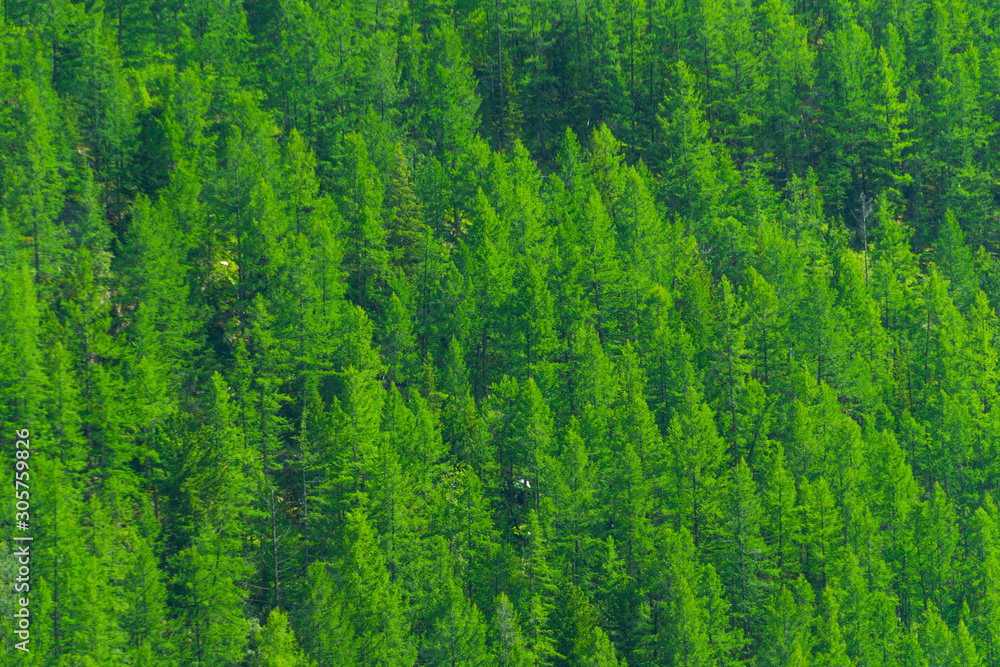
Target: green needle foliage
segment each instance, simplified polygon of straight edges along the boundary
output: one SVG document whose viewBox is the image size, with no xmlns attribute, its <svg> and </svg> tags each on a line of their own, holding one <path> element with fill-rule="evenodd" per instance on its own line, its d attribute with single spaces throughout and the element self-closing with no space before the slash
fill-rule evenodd
<svg viewBox="0 0 1000 667">
<path fill-rule="evenodd" d="M 32 652 L 17 651 L 10 544 L 0 544 L 0 664 L 37 666 L 371 667 L 715 667 L 1000 665 L 1000 102 L 1000 9 L 995 2 L 660 0 L 350 0 L 6 0 L 0 35 L 0 477 L 12 488 L 14 430 L 31 429 Z M 0 505 L 5 537 L 16 532 L 10 497 Z"/>
</svg>

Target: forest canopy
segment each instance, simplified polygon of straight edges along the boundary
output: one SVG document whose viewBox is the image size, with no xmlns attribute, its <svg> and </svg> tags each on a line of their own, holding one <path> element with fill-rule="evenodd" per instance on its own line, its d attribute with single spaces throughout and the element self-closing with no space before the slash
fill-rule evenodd
<svg viewBox="0 0 1000 667">
<path fill-rule="evenodd" d="M 0 651 L 5 665 L 188 667 L 613 667 L 1000 666 L 1000 366 L 997 348 L 1000 263 L 1000 2 L 950 0 L 4 0 L 0 50 L 0 473 L 8 494 L 0 503 Z M 31 430 L 31 651 L 16 650 L 14 438 Z"/>
</svg>

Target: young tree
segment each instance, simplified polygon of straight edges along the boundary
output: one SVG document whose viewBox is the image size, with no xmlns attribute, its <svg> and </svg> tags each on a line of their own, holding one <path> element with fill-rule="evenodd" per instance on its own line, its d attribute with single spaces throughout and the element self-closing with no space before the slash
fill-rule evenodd
<svg viewBox="0 0 1000 667">
<path fill-rule="evenodd" d="M 742 458 L 731 472 L 726 487 L 724 514 L 720 527 L 718 555 L 721 577 L 726 586 L 731 602 L 730 616 L 742 632 L 750 648 L 759 641 L 760 618 L 764 600 L 768 596 L 767 547 L 761 534 L 764 512 L 750 469 Z"/>
<path fill-rule="evenodd" d="M 712 411 L 705 405 L 697 391 L 693 387 L 688 389 L 685 403 L 671 421 L 667 441 L 672 455 L 670 468 L 662 473 L 656 484 L 663 495 L 669 499 L 668 510 L 676 527 L 685 526 L 691 533 L 696 547 L 700 547 L 707 536 L 711 534 L 718 518 L 719 500 L 716 491 L 718 485 L 724 446 L 716 431 Z"/>
<path fill-rule="evenodd" d="M 255 639 L 255 649 L 253 653 L 253 664 L 257 667 L 308 667 L 313 664 L 299 648 L 294 634 L 289 626 L 288 617 L 276 607 L 270 612 L 266 625 L 257 632 Z"/>
</svg>

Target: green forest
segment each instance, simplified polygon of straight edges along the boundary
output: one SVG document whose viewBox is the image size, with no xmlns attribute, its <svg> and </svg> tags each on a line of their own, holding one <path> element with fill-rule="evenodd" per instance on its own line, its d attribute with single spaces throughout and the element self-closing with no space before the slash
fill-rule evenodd
<svg viewBox="0 0 1000 667">
<path fill-rule="evenodd" d="M 1000 667 L 1000 0 L 4 0 L 0 41 L 0 481 L 0 664 L 37 667 Z M 31 534 L 30 594 L 16 592 L 18 537 Z M 20 526 L 14 490 L 30 480 L 30 533 Z M 20 597 L 30 598 L 30 651 L 18 639 Z M 30 461 L 14 442 L 30 430 Z"/>
</svg>

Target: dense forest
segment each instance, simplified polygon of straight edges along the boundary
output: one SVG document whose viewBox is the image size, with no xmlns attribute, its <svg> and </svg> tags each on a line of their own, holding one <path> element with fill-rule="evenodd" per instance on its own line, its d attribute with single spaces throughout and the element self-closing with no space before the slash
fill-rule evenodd
<svg viewBox="0 0 1000 667">
<path fill-rule="evenodd" d="M 1000 1 L 958 0 L 4 0 L 0 58 L 0 472 L 5 495 L 0 502 L 0 654 L 4 665 L 72 667 L 321 667 L 964 666 L 1000 666 L 1000 258 Z M 15 508 L 16 432 L 31 430 L 31 651 L 17 649 Z"/>
</svg>

